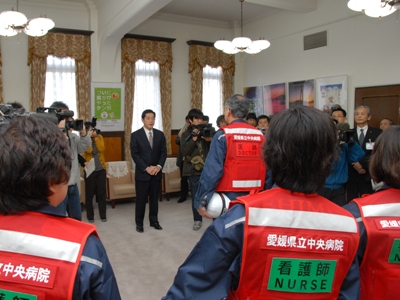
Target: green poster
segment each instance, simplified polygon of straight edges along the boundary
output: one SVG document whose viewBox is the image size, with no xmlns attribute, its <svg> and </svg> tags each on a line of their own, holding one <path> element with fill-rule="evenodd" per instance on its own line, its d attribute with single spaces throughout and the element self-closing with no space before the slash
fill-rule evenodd
<svg viewBox="0 0 400 300">
<path fill-rule="evenodd" d="M 327 293 L 331 292 L 337 263 L 335 260 L 321 260 L 305 259 L 283 258 L 274 258 L 272 261 L 267 289 L 284 292 L 303 293 Z"/>
<path fill-rule="evenodd" d="M 94 116 L 100 120 L 121 120 L 121 88 L 94 88 Z"/>
</svg>

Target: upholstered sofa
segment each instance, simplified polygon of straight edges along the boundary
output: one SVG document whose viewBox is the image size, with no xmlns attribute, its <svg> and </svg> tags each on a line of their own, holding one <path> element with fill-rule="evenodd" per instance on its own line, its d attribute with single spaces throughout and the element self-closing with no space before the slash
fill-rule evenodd
<svg viewBox="0 0 400 300">
<path fill-rule="evenodd" d="M 180 182 L 181 180 L 180 171 L 181 170 L 177 169 L 175 171 L 168 173 L 163 173 L 163 185 L 162 192 L 166 194 L 167 201 L 169 201 L 170 195 L 170 193 L 176 192 L 180 192 L 181 188 Z"/>
</svg>

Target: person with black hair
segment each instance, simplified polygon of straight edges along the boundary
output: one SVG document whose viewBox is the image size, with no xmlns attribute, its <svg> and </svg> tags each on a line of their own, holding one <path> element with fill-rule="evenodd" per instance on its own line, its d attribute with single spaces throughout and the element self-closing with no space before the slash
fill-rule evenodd
<svg viewBox="0 0 400 300">
<path fill-rule="evenodd" d="M 257 127 L 258 123 L 257 117 L 256 114 L 251 112 L 250 114 L 249 112 L 246 118 L 246 122 L 250 125 L 256 127 Z"/>
<path fill-rule="evenodd" d="M 77 220 L 82 220 L 82 210 L 80 201 L 78 185 L 80 182 L 80 175 L 78 154 L 86 151 L 91 145 L 91 137 L 92 130 L 88 130 L 83 126 L 79 133 L 81 135 L 79 136 L 72 132 L 68 131 L 65 127 L 66 121 L 73 120 L 70 118 L 65 118 L 59 122 L 58 126 L 64 133 L 69 142 L 72 161 L 69 181 L 68 186 L 68 192 L 64 200 L 58 207 L 64 214 L 67 213 L 69 217 L 73 218 Z M 60 101 L 56 101 L 51 104 L 51 108 L 59 109 L 64 112 L 69 110 L 68 106 L 64 103 Z"/>
<path fill-rule="evenodd" d="M 223 114 L 217 117 L 219 118 L 216 119 L 216 123 L 218 128 L 221 128 L 227 125 L 227 123 Z"/>
<path fill-rule="evenodd" d="M 192 210 L 194 223 L 192 229 L 198 231 L 202 225 L 202 217 L 199 213 L 194 205 L 194 198 L 197 192 L 198 187 L 204 163 L 208 154 L 211 140 L 211 137 L 199 137 L 200 129 L 195 127 L 203 122 L 203 114 L 201 110 L 197 109 L 191 109 L 188 113 L 189 127 L 182 134 L 182 141 L 181 148 L 183 159 L 183 170 L 182 175 L 189 179 L 191 194 L 192 192 Z M 197 165 L 196 163 L 196 159 L 200 161 Z"/>
<path fill-rule="evenodd" d="M 263 150 L 264 159 L 272 173 L 272 177 L 277 185 L 272 189 L 242 197 L 232 202 L 228 211 L 216 219 L 207 229 L 186 260 L 179 268 L 173 284 L 163 300 L 176 299 L 348 299 L 358 299 L 359 291 L 358 267 L 355 258 L 359 240 L 357 222 L 347 211 L 315 193 L 323 184 L 330 171 L 337 154 L 337 131 L 329 116 L 321 111 L 310 107 L 298 106 L 279 113 L 271 120 Z"/>
<path fill-rule="evenodd" d="M 376 138 L 369 165 L 370 174 L 375 182 L 383 182 L 383 187 L 374 193 L 370 195 L 355 199 L 344 207 L 357 219 L 360 231 L 360 242 L 357 254 L 361 277 L 361 299 L 379 300 L 384 299 L 399 299 L 400 270 L 399 266 L 400 260 L 400 181 L 400 126 L 393 126 L 383 132 Z"/>
<path fill-rule="evenodd" d="M 209 124 L 209 116 L 205 115 L 203 115 L 203 124 L 207 124 L 205 125 Z"/>
<path fill-rule="evenodd" d="M 92 129 L 91 134 L 92 145 L 82 155 L 88 164 L 93 158 L 95 167 L 94 171 L 89 176 L 85 173 L 85 205 L 87 218 L 90 223 L 94 223 L 93 197 L 96 196 L 96 200 L 98 204 L 100 218 L 102 222 L 107 222 L 106 209 L 107 209 L 106 204 L 106 165 L 104 153 L 105 147 L 103 136 L 92 128 L 92 122 L 84 122 L 87 129 Z"/>
<path fill-rule="evenodd" d="M 72 161 L 69 144 L 64 135 L 54 123 L 37 115 L 13 117 L 9 124 L 1 126 L 0 139 L 0 253 L 3 274 L 0 278 L 0 285 L 4 299 L 4 290 L 15 299 L 93 299 L 121 300 L 116 279 L 105 249 L 99 238 L 94 226 L 67 217 L 56 208 L 67 194 Z M 7 265 L 7 271 L 3 268 Z"/>
<path fill-rule="evenodd" d="M 177 202 L 182 203 L 187 200 L 187 197 L 189 189 L 188 178 L 182 174 L 183 170 L 183 160 L 184 158 L 182 154 L 181 147 L 181 137 L 183 132 L 187 129 L 190 124 L 188 115 L 186 115 L 185 120 L 185 124 L 181 129 L 178 134 L 175 140 L 175 145 L 176 143 L 179 147 L 177 156 L 176 165 L 180 170 L 181 179 L 180 182 L 181 189 L 181 193 L 180 197 Z"/>
<path fill-rule="evenodd" d="M 167 155 L 166 144 L 166 140 L 163 132 L 154 128 L 155 119 L 156 115 L 154 111 L 147 109 L 142 112 L 142 116 L 143 127 L 131 134 L 130 146 L 132 158 L 135 163 L 135 176 L 136 198 L 135 215 L 136 231 L 140 233 L 144 233 L 143 223 L 145 212 L 147 197 L 149 200 L 149 218 L 150 226 L 157 230 L 163 230 L 158 220 L 158 200 L 162 177 L 162 168 L 165 163 Z"/>
<path fill-rule="evenodd" d="M 260 115 L 257 120 L 257 128 L 264 132 L 268 129 L 270 120 L 270 119 L 271 118 L 266 115 Z"/>
</svg>

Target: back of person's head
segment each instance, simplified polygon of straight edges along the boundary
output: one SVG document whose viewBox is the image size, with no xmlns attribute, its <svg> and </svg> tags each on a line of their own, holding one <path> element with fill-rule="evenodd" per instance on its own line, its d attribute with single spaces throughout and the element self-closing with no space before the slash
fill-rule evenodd
<svg viewBox="0 0 400 300">
<path fill-rule="evenodd" d="M 205 115 L 203 115 L 203 121 L 208 122 L 209 122 L 209 116 Z"/>
<path fill-rule="evenodd" d="M 371 175 L 375 182 L 383 182 L 387 185 L 393 187 L 400 188 L 400 126 L 392 126 L 380 134 L 376 140 L 374 146 L 370 162 L 370 168 L 369 168 Z"/>
<path fill-rule="evenodd" d="M 188 119 L 192 121 L 195 119 L 200 119 L 204 120 L 204 116 L 201 110 L 194 108 L 195 109 L 191 109 L 188 113 Z"/>
<path fill-rule="evenodd" d="M 49 203 L 48 198 L 52 193 L 48 186 L 66 183 L 67 185 L 70 175 L 71 161 L 71 157 L 68 143 L 65 136 L 56 125 L 49 120 L 32 115 L 13 118 L 8 125 L 4 125 L 0 134 L 0 214 L 16 214 L 22 212 L 36 209 L 44 205 Z"/>
<path fill-rule="evenodd" d="M 250 106 L 250 100 L 244 96 L 239 94 L 235 94 L 228 99 L 225 104 L 225 107 L 230 109 L 231 112 L 233 117 L 243 119 L 248 115 Z"/>
<path fill-rule="evenodd" d="M 313 193 L 323 186 L 327 177 L 331 171 L 332 163 L 336 157 L 337 145 L 337 130 L 329 115 L 319 110 L 313 108 L 301 106 L 297 106 L 286 110 L 279 113 L 272 118 L 267 132 L 266 141 L 264 147 L 264 158 L 268 167 L 272 173 L 272 178 L 278 186 L 294 192 Z"/>
<path fill-rule="evenodd" d="M 67 104 L 61 101 L 54 101 L 51 105 L 50 107 L 53 108 L 60 109 L 64 111 L 65 110 L 69 110 L 69 108 Z"/>
</svg>

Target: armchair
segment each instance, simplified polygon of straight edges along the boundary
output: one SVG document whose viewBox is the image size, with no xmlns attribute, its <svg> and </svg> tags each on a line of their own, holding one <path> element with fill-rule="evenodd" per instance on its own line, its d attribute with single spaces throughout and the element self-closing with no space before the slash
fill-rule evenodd
<svg viewBox="0 0 400 300">
<path fill-rule="evenodd" d="M 181 178 L 180 173 L 180 169 L 176 169 L 175 171 L 168 173 L 163 173 L 163 181 L 162 192 L 166 194 L 167 201 L 169 201 L 170 195 L 170 193 L 174 192 L 178 192 L 181 190 L 181 186 L 180 182 Z"/>
<path fill-rule="evenodd" d="M 111 200 L 112 208 L 115 208 L 115 200 L 129 199 L 136 197 L 135 180 L 135 172 L 131 168 L 131 162 L 127 161 L 121 161 L 117 162 L 106 162 L 107 170 L 107 197 L 110 202 Z"/>
</svg>

